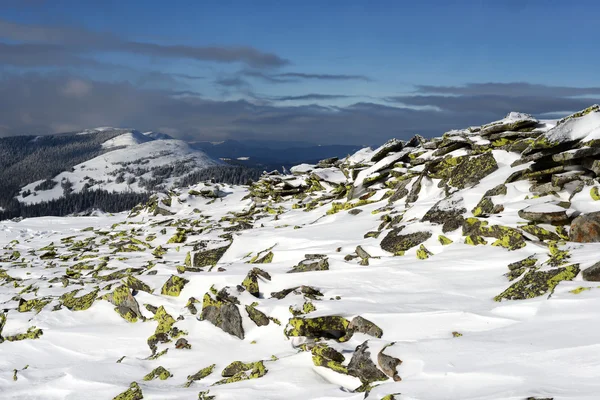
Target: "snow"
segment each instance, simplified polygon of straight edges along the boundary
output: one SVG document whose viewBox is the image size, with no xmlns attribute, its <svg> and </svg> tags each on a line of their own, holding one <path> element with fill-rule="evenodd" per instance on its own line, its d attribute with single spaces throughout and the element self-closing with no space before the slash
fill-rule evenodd
<svg viewBox="0 0 600 400">
<path fill-rule="evenodd" d="M 600 139 L 600 112 L 592 112 L 581 117 L 569 119 L 563 123 L 556 126 L 543 135 L 551 142 L 562 142 L 580 140 L 586 142 L 591 140 Z"/>
<path fill-rule="evenodd" d="M 312 316 L 332 315 L 361 316 L 377 323 L 385 333 L 380 340 L 358 333 L 348 342 L 333 345 L 345 355 L 368 338 L 372 357 L 389 342 L 395 342 L 385 353 L 404 360 L 398 369 L 402 382 L 384 382 L 373 389 L 369 398 L 378 399 L 390 393 L 403 393 L 401 400 L 516 400 L 531 396 L 586 400 L 596 399 L 600 388 L 600 352 L 594 322 L 600 319 L 600 290 L 593 289 L 577 295 L 568 292 L 585 282 L 563 282 L 551 298 L 498 303 L 490 299 L 506 287 L 506 264 L 543 251 L 528 247 L 512 253 L 497 247 L 459 245 L 444 247 L 437 243 L 438 226 L 426 246 L 436 255 L 425 261 L 410 257 L 393 257 L 380 250 L 375 239 L 363 239 L 363 233 L 378 224 L 378 216 L 370 213 L 379 206 L 373 203 L 357 216 L 339 213 L 313 222 L 323 211 L 292 210 L 276 219 L 261 219 L 263 226 L 238 234 L 220 263 L 226 271 L 185 274 L 189 282 L 179 297 L 160 296 L 160 287 L 184 259 L 188 246 L 180 250 L 164 243 L 176 228 L 169 228 L 166 236 L 160 236 L 161 225 L 152 227 L 153 222 L 171 218 L 142 216 L 132 219 L 123 214 L 98 217 L 49 217 L 0 222 L 0 247 L 6 247 L 13 238 L 21 242 L 16 248 L 23 254 L 75 234 L 78 240 L 94 235 L 81 229 L 92 225 L 98 231 L 116 232 L 130 229 L 128 224 L 112 229 L 113 223 L 130 222 L 142 230 L 142 238 L 151 233 L 159 235 L 152 246 L 163 245 L 169 249 L 167 259 L 154 267 L 158 274 L 138 277 L 156 290 L 153 294 L 140 292 L 135 296 L 140 304 L 163 305 L 170 314 L 184 318 L 175 325 L 186 332 L 192 350 L 175 350 L 172 344 L 161 344 L 159 349 L 171 347 L 168 353 L 155 361 L 144 360 L 150 354 L 145 339 L 154 333 L 155 321 L 129 323 L 120 318 L 108 302 L 99 299 L 88 311 L 50 311 L 19 313 L 14 310 L 14 289 L 8 285 L 0 286 L 0 304 L 9 309 L 5 335 L 21 332 L 33 324 L 45 331 L 41 339 L 0 344 L 0 390 L 3 398 L 66 399 L 82 396 L 92 399 L 111 398 L 124 391 L 133 380 L 141 384 L 145 399 L 188 399 L 207 389 L 219 399 L 363 399 L 363 394 L 348 391 L 361 384 L 355 379 L 312 364 L 311 355 L 293 348 L 299 339 L 287 340 L 282 333 L 283 327 L 273 323 L 261 328 L 245 323 L 246 338 L 242 341 L 191 315 L 185 307 L 189 297 L 201 298 L 211 285 L 220 286 L 241 283 L 248 269 L 245 254 L 275 245 L 275 257 L 272 264 L 260 265 L 272 275 L 272 281 L 260 281 L 261 292 L 265 294 L 258 309 L 284 323 L 289 317 L 289 305 L 301 305 L 305 299 L 291 295 L 284 300 L 268 299 L 268 293 L 303 284 L 318 287 L 325 295 Z M 223 186 L 228 195 L 215 208 L 208 200 L 180 194 L 185 203 L 173 202 L 174 219 L 193 216 L 192 208 L 216 222 L 229 212 L 238 212 L 249 206 L 246 188 Z M 279 361 L 264 361 L 269 373 L 260 379 L 219 386 L 209 386 L 221 378 L 219 372 L 232 361 L 269 360 L 273 354 Z M 298 274 L 284 273 L 308 253 L 329 254 L 330 271 Z M 36 261 L 28 269 L 10 269 L 11 275 L 25 279 L 23 285 L 32 284 L 54 272 Z M 360 244 L 379 259 L 371 259 L 368 267 L 346 262 L 342 258 Z M 111 257 L 110 268 L 142 267 L 149 259 L 143 254 L 120 261 Z M 161 364 L 175 375 L 167 381 L 142 381 L 143 376 Z M 184 389 L 186 377 L 213 363 L 216 372 Z M 575 255 L 584 268 L 597 260 L 598 243 Z M 40 282 L 39 296 L 71 291 L 59 285 L 50 288 Z M 187 241 L 217 239 L 216 234 L 193 233 Z M 13 369 L 19 370 L 17 382 L 12 381 Z M 423 229 L 416 225 L 406 228 L 406 232 Z M 142 313 L 150 319 L 153 315 L 142 307 Z M 459 231 L 447 235 L 457 241 Z M 459 332 L 463 337 L 454 338 L 451 332 Z M 272 229 L 285 224 L 293 225 L 288 228 Z M 340 295 L 341 300 L 326 300 Z"/>
<path fill-rule="evenodd" d="M 237 160 L 244 161 L 246 161 L 250 159 L 250 157 L 238 157 Z"/>
<path fill-rule="evenodd" d="M 72 181 L 75 193 L 81 191 L 85 185 L 89 183 L 89 190 L 126 191 L 142 192 L 146 191 L 140 184 L 140 178 L 151 179 L 152 175 L 151 169 L 155 167 L 166 166 L 176 162 L 185 161 L 195 169 L 200 169 L 214 165 L 219 165 L 218 161 L 214 160 L 201 151 L 194 149 L 184 142 L 177 140 L 150 140 L 138 132 L 128 132 L 104 143 L 104 147 L 109 151 L 112 147 L 116 149 L 75 166 L 72 171 L 65 171 L 52 178 L 57 184 L 53 189 L 42 191 L 35 191 L 35 187 L 44 181 L 37 181 L 23 187 L 20 194 L 16 197 L 18 201 L 27 204 L 34 204 L 59 198 L 63 196 L 63 189 L 60 183 L 66 180 Z M 179 177 L 172 177 L 165 180 L 166 187 L 172 186 Z M 138 167 L 148 169 L 148 171 L 138 176 L 133 172 Z M 124 182 L 116 183 L 116 177 L 123 172 Z M 23 198 L 23 193 L 29 190 L 33 193 Z M 128 184 L 128 178 L 135 178 L 135 182 Z M 125 169 L 129 164 L 130 170 Z"/>
<path fill-rule="evenodd" d="M 315 199 L 316 194 L 265 202 L 271 208 L 252 220 L 253 229 L 229 230 L 229 218 L 263 206 L 252 201 L 246 186 L 200 184 L 157 197 L 172 200 L 165 207 L 172 215 L 153 215 L 150 210 L 85 217 L 48 217 L 0 222 L 0 270 L 19 280 L 18 287 L 0 281 L 0 311 L 8 316 L 3 336 L 23 332 L 33 325 L 44 330 L 40 339 L 0 343 L 0 391 L 2 399 L 111 399 L 126 389 L 132 381 L 140 384 L 145 399 L 196 399 L 200 391 L 207 391 L 218 400 L 260 399 L 275 400 L 376 400 L 395 392 L 397 400 L 523 400 L 529 397 L 563 400 L 596 400 L 600 391 L 600 338 L 600 289 L 597 282 L 584 282 L 581 276 L 560 283 L 552 293 L 526 300 L 496 301 L 492 300 L 514 282 L 507 280 L 508 265 L 534 255 L 543 269 L 549 256 L 547 244 L 529 240 L 523 248 L 512 251 L 493 245 L 469 246 L 461 229 L 443 233 L 442 226 L 420 220 L 436 202 L 443 211 L 463 207 L 468 218 L 485 193 L 530 164 L 510 167 L 521 155 L 503 150 L 492 150 L 498 169 L 473 186 L 447 195 L 439 180 L 423 176 L 417 202 L 387 202 L 388 187 L 381 183 L 368 188 L 376 191 L 355 215 L 342 211 L 332 214 L 329 201 L 343 201 L 339 197 L 319 198 L 312 209 L 294 207 Z M 352 392 L 362 383 L 356 378 L 313 365 L 311 353 L 298 348 L 307 340 L 283 335 L 292 308 L 301 308 L 308 299 L 295 293 L 276 300 L 270 293 L 302 285 L 314 286 L 324 294 L 308 317 L 336 315 L 351 319 L 359 315 L 377 324 L 384 332 L 380 339 L 357 332 L 348 342 L 323 341 L 346 356 L 345 366 L 358 346 L 367 340 L 374 363 L 380 350 L 403 361 L 396 370 L 403 380 L 376 382 L 369 394 Z M 100 181 L 125 163 L 143 159 L 149 167 L 189 158 L 201 166 L 216 162 L 178 140 L 157 140 L 136 144 L 134 132 L 120 136 L 111 145 L 128 147 L 106 153 L 54 178 L 58 181 L 66 177 L 78 185 L 86 174 Z M 491 198 L 505 210 L 487 217 L 488 226 L 501 225 L 517 229 L 527 222 L 518 216 L 520 210 L 540 212 L 565 211 L 556 202 L 571 201 L 569 213 L 600 211 L 600 203 L 590 198 L 590 185 L 576 193 L 567 186 L 553 197 L 532 197 L 530 181 L 506 183 L 507 194 Z M 100 298 L 120 283 L 89 281 L 95 272 L 102 276 L 128 268 L 141 268 L 143 272 L 135 276 L 149 286 L 153 292 L 137 291 L 134 295 L 147 321 L 127 322 L 117 314 L 112 303 L 99 299 L 86 311 L 53 310 L 61 295 L 80 288 L 79 296 L 98 288 Z M 186 307 L 191 296 L 200 301 L 195 305 L 200 311 L 204 294 L 227 286 L 235 290 L 254 266 L 269 272 L 271 280 L 259 279 L 260 297 L 239 293 L 245 338 L 241 340 L 200 319 Z M 418 246 L 407 250 L 404 256 L 394 256 L 381 248 L 380 243 L 391 227 L 383 228 L 379 238 L 364 235 L 395 216 L 402 216 L 402 234 L 429 231 L 432 237 L 422 244 L 433 254 L 425 260 L 416 259 Z M 151 361 L 147 340 L 158 326 L 146 304 L 165 308 L 192 347 L 188 350 L 175 349 L 174 341 L 158 344 L 158 350 L 169 349 L 165 355 Z M 294 176 L 271 176 L 298 188 L 314 173 L 327 188 L 349 182 L 338 169 L 305 164 L 291 168 Z M 234 361 L 252 362 L 262 360 L 269 372 L 262 378 L 215 386 L 224 367 Z M 231 245 L 215 267 L 178 273 L 190 250 L 219 248 L 228 234 L 232 237 Z M 364 148 L 343 162 L 369 164 L 358 176 L 357 182 L 393 166 L 404 152 L 391 153 L 378 163 L 370 162 L 374 150 Z M 557 243 L 561 250 L 569 250 L 569 261 L 584 270 L 597 262 L 600 243 Z M 326 254 L 330 270 L 292 274 L 286 273 L 309 254 Z M 258 310 L 281 322 L 258 327 L 247 318 L 243 306 L 256 302 Z M 99 257 L 109 257 L 104 270 L 84 270 L 65 287 L 62 278 L 75 271 L 76 263 L 99 261 Z M 47 296 L 55 300 L 41 311 L 18 312 L 20 297 L 26 300 Z M 173 275 L 189 280 L 178 297 L 161 295 L 162 285 Z M 149 244 L 149 250 L 121 252 L 113 245 L 130 237 Z M 41 260 L 42 248 L 51 244 L 74 259 Z M 174 374 L 169 380 L 144 381 L 142 377 L 160 365 Z M 270 264 L 249 265 L 249 258 L 268 248 L 275 254 Z M 185 388 L 188 376 L 215 363 L 215 372 Z M 368 266 L 346 259 L 358 246 L 371 255 Z M 92 243 L 84 250 L 69 250 L 68 237 Z M 183 244 L 167 243 L 180 227 L 188 236 Z M 197 195 L 205 189 L 223 194 L 218 200 Z M 4 261 L 18 250 L 25 263 Z M 159 245 L 168 251 L 161 259 L 150 254 Z M 454 242 L 446 247 L 437 239 L 441 233 Z M 449 153 L 453 157 L 467 154 L 463 148 Z M 524 118 L 510 113 L 507 118 Z M 405 188 L 411 190 L 416 178 Z M 574 294 L 579 287 L 589 289 Z"/>
<path fill-rule="evenodd" d="M 126 147 L 138 145 L 152 140 L 152 139 L 139 132 L 135 131 L 132 131 L 119 136 L 118 136 L 103 143 L 101 147 L 105 148 L 122 147 Z"/>
</svg>

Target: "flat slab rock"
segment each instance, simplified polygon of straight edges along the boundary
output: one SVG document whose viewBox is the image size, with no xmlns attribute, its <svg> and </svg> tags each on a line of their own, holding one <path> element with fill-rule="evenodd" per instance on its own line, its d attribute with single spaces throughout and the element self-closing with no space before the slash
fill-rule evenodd
<svg viewBox="0 0 600 400">
<path fill-rule="evenodd" d="M 555 204 L 547 203 L 546 204 L 542 204 L 530 206 L 518 212 L 519 217 L 532 222 L 554 224 L 565 224 L 570 220 L 566 209 Z"/>
</svg>

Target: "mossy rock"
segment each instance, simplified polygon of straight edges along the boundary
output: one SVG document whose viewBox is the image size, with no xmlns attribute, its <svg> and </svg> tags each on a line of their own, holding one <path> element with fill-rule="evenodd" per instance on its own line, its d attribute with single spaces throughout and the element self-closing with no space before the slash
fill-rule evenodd
<svg viewBox="0 0 600 400">
<path fill-rule="evenodd" d="M 161 366 L 159 366 L 146 375 L 144 376 L 143 380 L 146 381 L 150 381 L 156 379 L 165 380 L 173 376 L 168 370 Z"/>
<path fill-rule="evenodd" d="M 115 310 L 121 317 L 130 322 L 136 322 L 138 318 L 142 318 L 142 315 L 139 309 L 139 305 L 128 287 L 121 285 L 112 292 L 103 296 L 103 299 L 107 300 L 115 306 Z"/>
<path fill-rule="evenodd" d="M 284 298 L 291 293 L 300 294 L 310 299 L 316 300 L 324 295 L 317 289 L 313 287 L 304 285 L 302 286 L 285 289 L 278 292 L 272 292 L 271 295 L 272 298 L 280 299 Z"/>
<path fill-rule="evenodd" d="M 259 289 L 258 278 L 261 277 L 269 281 L 271 280 L 271 276 L 265 271 L 259 268 L 252 268 L 248 273 L 246 277 L 242 283 L 242 286 L 251 294 L 256 297 L 259 297 Z"/>
<path fill-rule="evenodd" d="M 579 272 L 579 266 L 575 264 L 569 266 L 557 268 L 550 270 L 543 271 L 537 270 L 531 270 L 525 274 L 522 278 L 513 284 L 503 292 L 494 298 L 495 301 L 510 300 L 518 300 L 534 298 L 548 293 L 552 294 L 556 286 L 562 281 L 569 281 L 575 278 Z"/>
<path fill-rule="evenodd" d="M 229 249 L 230 245 L 225 246 L 209 250 L 202 251 L 194 253 L 193 258 L 193 266 L 199 268 L 208 266 L 212 266 L 216 265 L 224 254 Z"/>
<path fill-rule="evenodd" d="M 315 271 L 324 271 L 329 270 L 329 266 L 328 259 L 325 257 L 318 259 L 306 259 L 302 261 L 291 269 L 288 273 L 295 273 Z"/>
<path fill-rule="evenodd" d="M 28 300 L 21 299 L 19 299 L 18 312 L 28 312 L 34 309 L 38 313 L 48 304 L 52 301 L 48 298 L 39 298 L 41 299 L 36 298 Z"/>
<path fill-rule="evenodd" d="M 313 365 L 328 368 L 338 373 L 344 374 L 348 374 L 348 369 L 340 363 L 345 362 L 345 357 L 341 353 L 330 347 L 325 344 L 318 344 L 317 346 L 313 347 L 311 351 L 312 355 Z"/>
<path fill-rule="evenodd" d="M 555 233 L 536 225 L 522 225 L 520 229 L 536 237 L 540 240 L 545 241 L 543 240 L 548 240 L 557 241 L 562 239 Z"/>
<path fill-rule="evenodd" d="M 348 335 L 348 328 L 350 321 L 340 316 L 322 316 L 324 317 L 310 318 L 291 318 L 289 321 L 285 332 L 286 336 L 302 336 L 310 338 L 322 338 L 340 340 L 344 340 Z"/>
<path fill-rule="evenodd" d="M 365 341 L 355 349 L 355 351 L 348 365 L 348 374 L 360 379 L 363 386 L 374 382 L 387 380 L 388 376 L 379 369 L 371 359 L 370 353 L 368 350 L 368 341 Z"/>
<path fill-rule="evenodd" d="M 465 243 L 470 244 L 483 244 L 487 243 L 482 237 L 491 237 L 497 239 L 492 245 L 504 247 L 509 250 L 516 250 L 526 246 L 525 238 L 517 229 L 500 225 L 495 225 L 489 226 L 487 221 L 476 218 L 468 218 L 464 221 L 462 233 L 466 236 Z"/>
<path fill-rule="evenodd" d="M 216 365 L 217 364 L 213 364 L 209 366 L 202 369 L 196 373 L 187 377 L 188 381 L 185 385 L 185 387 L 189 387 L 194 381 L 198 381 L 203 379 L 212 374 Z"/>
<path fill-rule="evenodd" d="M 136 382 L 132 382 L 127 390 L 113 398 L 113 400 L 142 400 L 143 398 L 143 394 L 141 389 L 137 383 Z"/>
<path fill-rule="evenodd" d="M 245 309 L 250 319 L 258 326 L 265 326 L 269 324 L 270 320 L 267 316 L 267 315 L 257 309 L 256 309 L 254 305 L 247 305 L 246 304 Z"/>
<path fill-rule="evenodd" d="M 174 336 L 175 330 L 174 332 L 173 326 L 176 321 L 171 315 L 167 313 L 163 306 L 160 306 L 156 311 L 153 319 L 158 322 L 158 324 L 153 335 L 150 336 L 147 340 L 148 345 L 154 355 L 156 352 L 158 343 L 167 343 L 171 341 L 171 336 Z"/>
<path fill-rule="evenodd" d="M 430 209 L 426 212 L 421 221 L 426 221 L 438 224 L 443 225 L 443 233 L 454 231 L 462 226 L 464 219 L 463 214 L 468 210 L 464 209 L 462 196 L 457 198 L 450 198 L 444 199 L 438 202 Z"/>
<path fill-rule="evenodd" d="M 171 275 L 171 277 L 166 281 L 161 290 L 161 294 L 176 297 L 180 295 L 181 291 L 184 287 L 184 286 L 190 281 L 186 279 L 175 275 Z"/>
<path fill-rule="evenodd" d="M 43 334 L 43 330 L 34 326 L 28 328 L 28 329 L 25 333 L 21 333 L 13 335 L 7 336 L 2 337 L 1 335 L 2 329 L 7 318 L 2 319 L 3 314 L 0 314 L 0 344 L 3 340 L 11 342 L 26 340 L 32 340 L 40 338 Z"/>
<path fill-rule="evenodd" d="M 207 320 L 224 331 L 243 340 L 244 338 L 244 330 L 242 324 L 242 318 L 237 305 L 238 301 L 223 290 L 215 294 L 214 299 L 209 292 L 204 295 L 203 304 L 200 320 Z"/>
<path fill-rule="evenodd" d="M 145 283 L 141 281 L 141 280 L 130 275 L 130 277 L 129 275 L 124 283 L 124 285 L 125 285 L 131 289 L 137 291 L 143 291 L 152 294 L 153 290 Z"/>
<path fill-rule="evenodd" d="M 429 239 L 432 235 L 432 233 L 427 231 L 417 232 L 405 234 L 400 234 L 403 227 L 391 230 L 382 241 L 380 245 L 383 250 L 396 254 L 401 254 L 405 251 L 422 243 Z"/>
<path fill-rule="evenodd" d="M 221 374 L 225 379 L 218 381 L 213 385 L 218 385 L 231 383 L 263 377 L 268 371 L 265 367 L 263 361 L 244 363 L 240 361 L 234 361 L 223 370 Z"/>
<path fill-rule="evenodd" d="M 459 164 L 453 171 L 452 175 L 449 180 L 448 184 L 459 189 L 464 189 L 478 184 L 480 180 L 497 170 L 498 166 L 496 160 L 491 152 L 487 152 L 482 155 L 469 157 Z"/>
</svg>

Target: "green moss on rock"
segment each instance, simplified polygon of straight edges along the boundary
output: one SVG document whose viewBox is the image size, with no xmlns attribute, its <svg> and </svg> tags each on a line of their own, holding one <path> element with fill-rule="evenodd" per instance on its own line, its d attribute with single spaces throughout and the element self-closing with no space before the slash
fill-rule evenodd
<svg viewBox="0 0 600 400">
<path fill-rule="evenodd" d="M 168 370 L 161 366 L 159 366 L 146 375 L 144 376 L 143 380 L 146 381 L 150 381 L 156 379 L 165 380 L 173 376 Z"/>
<path fill-rule="evenodd" d="M 171 275 L 171 276 L 163 286 L 161 290 L 161 294 L 176 297 L 180 295 L 181 291 L 184 287 L 184 286 L 190 281 L 186 279 L 175 275 Z"/>
<path fill-rule="evenodd" d="M 183 386 L 187 387 L 191 386 L 191 384 L 195 381 L 201 380 L 212 374 L 216 365 L 217 364 L 213 364 L 200 370 L 196 373 L 187 377 L 188 380 L 187 383 Z"/>
<path fill-rule="evenodd" d="M 548 293 L 552 294 L 556 286 L 562 281 L 569 281 L 575 278 L 579 272 L 579 267 L 577 264 L 545 271 L 535 270 L 531 270 L 524 275 L 521 279 L 513 284 L 503 292 L 494 298 L 495 301 L 510 300 L 516 300 L 527 299 L 537 297 Z"/>
<path fill-rule="evenodd" d="M 140 387 L 136 382 L 132 382 L 127 390 L 113 398 L 113 400 L 141 400 L 143 399 L 143 395 L 142 391 Z"/>
<path fill-rule="evenodd" d="M 322 316 L 324 317 L 308 318 L 291 318 L 289 321 L 285 332 L 286 336 L 302 336 L 310 338 L 323 338 L 341 340 L 343 341 L 347 334 L 348 328 L 350 321 L 340 316 Z"/>
</svg>

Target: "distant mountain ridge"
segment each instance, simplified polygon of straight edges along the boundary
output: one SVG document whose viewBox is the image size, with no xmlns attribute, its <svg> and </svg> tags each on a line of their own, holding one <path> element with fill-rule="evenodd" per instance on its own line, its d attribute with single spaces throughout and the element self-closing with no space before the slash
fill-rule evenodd
<svg viewBox="0 0 600 400">
<path fill-rule="evenodd" d="M 322 159 L 333 157 L 342 158 L 357 151 L 363 147 L 354 145 L 317 145 L 309 143 L 295 142 L 244 141 L 226 140 L 218 143 L 205 141 L 190 142 L 193 147 L 202 151 L 214 158 L 225 159 L 229 162 L 250 166 L 261 167 L 268 170 L 274 169 L 289 168 L 300 163 L 309 162 L 316 162 Z"/>
<path fill-rule="evenodd" d="M 200 150 L 190 147 L 187 143 L 158 132 L 141 132 L 136 130 L 105 127 L 47 136 L 20 136 L 0 139 L 0 207 L 11 210 L 19 206 L 15 202 L 29 205 L 56 200 L 68 194 L 86 191 L 103 191 L 119 193 L 142 193 L 168 189 L 174 186 L 178 180 L 207 168 L 222 166 L 223 162 L 211 158 Z"/>
</svg>

